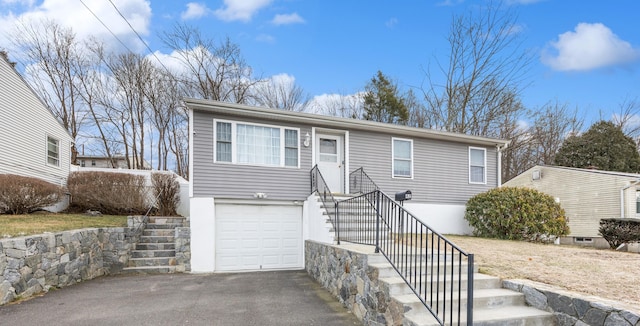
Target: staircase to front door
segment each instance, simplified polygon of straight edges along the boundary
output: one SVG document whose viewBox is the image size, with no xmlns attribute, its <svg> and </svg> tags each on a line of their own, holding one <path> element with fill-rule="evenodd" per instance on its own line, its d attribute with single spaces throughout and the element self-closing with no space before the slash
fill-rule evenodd
<svg viewBox="0 0 640 326">
<path fill-rule="evenodd" d="M 172 273 L 176 271 L 176 257 L 175 228 L 186 226 L 187 222 L 186 218 L 180 217 L 149 217 L 149 221 L 146 225 L 135 248 L 132 252 L 127 267 L 123 268 L 123 273 Z"/>
</svg>

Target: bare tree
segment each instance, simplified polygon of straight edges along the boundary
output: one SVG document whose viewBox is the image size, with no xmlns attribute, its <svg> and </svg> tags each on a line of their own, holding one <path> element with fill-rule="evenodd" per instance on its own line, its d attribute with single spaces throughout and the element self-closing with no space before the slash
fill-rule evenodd
<svg viewBox="0 0 640 326">
<path fill-rule="evenodd" d="M 251 67 L 245 61 L 241 54 L 239 46 L 227 39 L 219 43 L 203 37 L 198 29 L 184 25 L 175 25 L 173 30 L 162 35 L 163 43 L 173 50 L 178 59 L 187 70 L 181 77 L 182 81 L 194 95 L 206 99 L 228 102 L 245 103 L 249 101 L 251 94 L 250 90 L 258 81 L 253 79 Z"/>
<path fill-rule="evenodd" d="M 17 25 L 12 41 L 16 47 L 22 50 L 31 65 L 26 70 L 29 75 L 29 81 L 51 111 L 59 120 L 76 142 L 86 116 L 86 112 L 81 104 L 80 94 L 74 86 L 82 75 L 84 62 L 83 58 L 84 54 L 80 48 L 74 32 L 69 28 L 65 28 L 50 20 L 35 22 L 29 22 L 23 21 Z M 71 162 L 75 164 L 78 153 L 74 142 L 71 149 Z"/>
<path fill-rule="evenodd" d="M 480 7 L 477 12 L 470 11 L 467 15 L 453 17 L 448 39 L 450 47 L 448 64 L 439 68 L 445 79 L 445 85 L 439 85 L 428 70 L 426 74 L 428 85 L 423 90 L 428 111 L 437 128 L 455 132 L 485 136 L 498 134 L 499 124 L 505 120 L 505 116 L 517 115 L 523 107 L 515 104 L 521 87 L 533 57 L 520 48 L 521 42 L 518 31 L 517 17 L 511 9 L 491 3 L 486 7 Z"/>
<path fill-rule="evenodd" d="M 255 100 L 256 104 L 260 106 L 285 110 L 290 111 L 304 111 L 306 105 L 309 100 L 309 98 L 301 87 L 295 83 L 295 79 L 287 75 L 283 76 L 275 76 L 271 78 L 262 80 L 254 86 Z"/>
<path fill-rule="evenodd" d="M 557 153 L 566 138 L 579 132 L 583 127 L 583 118 L 578 115 L 578 109 L 570 110 L 568 104 L 564 103 L 559 103 L 557 100 L 552 102 L 548 102 L 533 114 L 534 124 L 530 130 L 531 137 L 535 141 L 531 150 L 535 158 L 534 164 L 544 164 L 548 165 L 553 164 Z"/>
<path fill-rule="evenodd" d="M 364 93 L 357 93 L 348 95 L 338 94 L 325 94 L 317 96 L 308 103 L 306 111 L 314 113 L 340 117 L 360 119 L 364 116 L 363 103 Z"/>
<path fill-rule="evenodd" d="M 619 112 L 613 115 L 612 119 L 612 123 L 617 126 L 628 136 L 634 139 L 638 147 L 640 147 L 640 101 L 637 96 L 633 98 L 627 97 L 619 104 Z"/>
</svg>

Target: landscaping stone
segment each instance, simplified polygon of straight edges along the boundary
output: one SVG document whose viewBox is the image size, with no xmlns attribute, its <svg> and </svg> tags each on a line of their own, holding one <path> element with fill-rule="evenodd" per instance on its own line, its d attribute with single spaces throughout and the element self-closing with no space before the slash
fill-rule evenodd
<svg viewBox="0 0 640 326">
<path fill-rule="evenodd" d="M 531 281 L 523 280 L 509 280 L 503 282 L 504 287 L 521 292 L 525 295 L 525 301 L 539 309 L 554 312 L 559 326 L 640 326 L 640 311 L 636 311 L 636 307 L 632 308 L 620 303 L 609 301 L 599 298 L 581 295 L 554 288 L 548 285 Z"/>
</svg>

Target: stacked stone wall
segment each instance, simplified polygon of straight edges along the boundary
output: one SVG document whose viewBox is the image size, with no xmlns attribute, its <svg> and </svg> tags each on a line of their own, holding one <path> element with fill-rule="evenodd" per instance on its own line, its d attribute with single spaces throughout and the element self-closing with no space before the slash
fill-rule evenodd
<svg viewBox="0 0 640 326">
<path fill-rule="evenodd" d="M 127 264 L 131 251 L 135 244 L 136 238 L 127 235 L 128 228 L 93 228 L 3 239 L 0 240 L 0 305 L 10 302 L 17 298 L 26 297 L 48 290 L 53 287 L 57 288 L 66 286 L 105 275 L 118 273 Z"/>
<path fill-rule="evenodd" d="M 554 313 L 558 321 L 557 326 L 640 326 L 640 312 L 637 307 L 632 307 L 616 302 L 596 297 L 580 295 L 552 287 L 541 283 L 524 280 L 505 280 L 502 287 L 524 293 L 527 304 L 539 309 Z"/>
<path fill-rule="evenodd" d="M 404 309 L 401 304 L 391 299 L 388 288 L 378 281 L 377 269 L 368 266 L 368 255 L 343 249 L 337 246 L 306 240 L 305 245 L 305 268 L 308 274 L 323 286 L 362 321 L 364 325 L 378 326 L 389 325 L 402 325 Z"/>
</svg>

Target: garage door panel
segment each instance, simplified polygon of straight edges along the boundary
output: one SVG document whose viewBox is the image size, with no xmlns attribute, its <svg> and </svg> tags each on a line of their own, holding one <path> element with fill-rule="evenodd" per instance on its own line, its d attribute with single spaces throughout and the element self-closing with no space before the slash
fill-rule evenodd
<svg viewBox="0 0 640 326">
<path fill-rule="evenodd" d="M 287 206 L 231 205 L 216 205 L 216 270 L 225 271 L 294 268 L 302 268 L 302 207 Z"/>
</svg>

